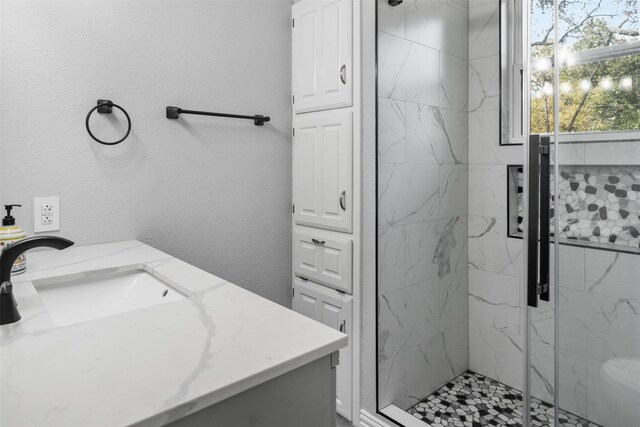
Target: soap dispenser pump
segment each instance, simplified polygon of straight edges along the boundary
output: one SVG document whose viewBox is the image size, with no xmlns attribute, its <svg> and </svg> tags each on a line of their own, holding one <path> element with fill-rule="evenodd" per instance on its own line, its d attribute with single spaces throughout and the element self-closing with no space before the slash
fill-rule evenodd
<svg viewBox="0 0 640 427">
<path fill-rule="evenodd" d="M 22 205 L 14 204 L 10 204 L 8 205 L 3 205 L 6 211 L 6 215 L 2 220 L 2 227 L 0 227 L 0 251 L 10 246 L 16 242 L 26 238 L 26 234 L 23 229 L 15 225 L 15 219 L 11 214 L 12 209 L 15 207 L 22 207 Z M 26 271 L 26 256 L 23 252 L 16 260 L 12 268 L 12 274 L 19 274 Z"/>
</svg>

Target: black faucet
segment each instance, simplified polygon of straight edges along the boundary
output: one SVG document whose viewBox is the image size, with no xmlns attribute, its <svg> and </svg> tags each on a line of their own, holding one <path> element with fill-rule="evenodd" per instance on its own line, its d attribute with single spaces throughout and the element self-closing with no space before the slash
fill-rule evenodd
<svg viewBox="0 0 640 427">
<path fill-rule="evenodd" d="M 75 243 L 64 238 L 53 236 L 37 236 L 18 241 L 0 251 L 0 325 L 9 324 L 19 321 L 21 317 L 18 311 L 16 302 L 12 292 L 11 271 L 14 263 L 21 254 L 31 249 L 38 247 L 49 247 L 61 250 L 67 248 Z"/>
</svg>

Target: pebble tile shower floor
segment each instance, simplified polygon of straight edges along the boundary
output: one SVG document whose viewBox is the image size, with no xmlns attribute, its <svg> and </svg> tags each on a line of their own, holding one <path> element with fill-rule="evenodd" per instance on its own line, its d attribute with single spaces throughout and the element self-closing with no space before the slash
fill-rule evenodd
<svg viewBox="0 0 640 427">
<path fill-rule="evenodd" d="M 445 427 L 516 426 L 522 425 L 522 399 L 519 391 L 494 380 L 468 370 L 408 410 L 410 414 L 434 427 Z M 531 403 L 532 419 L 532 426 L 553 426 L 553 407 L 537 399 L 533 398 Z M 564 426 L 587 427 L 602 427 L 596 424 L 570 413 L 560 410 L 560 425 Z"/>
</svg>

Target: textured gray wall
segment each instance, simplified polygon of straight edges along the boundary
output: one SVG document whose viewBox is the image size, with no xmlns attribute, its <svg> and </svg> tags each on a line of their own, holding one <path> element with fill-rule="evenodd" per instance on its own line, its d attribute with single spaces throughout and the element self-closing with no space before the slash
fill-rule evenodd
<svg viewBox="0 0 640 427">
<path fill-rule="evenodd" d="M 16 212 L 20 224 L 31 234 L 33 223 L 32 205 L 34 196 L 61 196 L 61 234 L 82 245 L 135 238 L 279 303 L 290 305 L 291 237 L 291 152 L 290 125 L 291 59 L 290 0 L 223 1 L 125 2 L 116 1 L 56 2 L 1 1 L 1 48 L 0 191 L 3 203 L 22 203 L 26 207 Z M 99 98 L 107 98 L 124 107 L 132 117 L 133 127 L 130 137 L 119 146 L 102 146 L 90 139 L 84 127 L 84 116 Z M 261 128 L 248 121 L 190 116 L 171 121 L 164 118 L 166 104 L 190 109 L 270 115 L 273 121 Z M 94 114 L 92 124 L 96 134 L 111 140 L 123 132 L 123 116 L 105 117 Z"/>
</svg>

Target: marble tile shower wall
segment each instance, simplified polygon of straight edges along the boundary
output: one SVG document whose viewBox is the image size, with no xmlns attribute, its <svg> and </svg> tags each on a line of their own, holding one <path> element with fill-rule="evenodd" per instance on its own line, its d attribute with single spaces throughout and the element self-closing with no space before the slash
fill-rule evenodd
<svg viewBox="0 0 640 427">
<path fill-rule="evenodd" d="M 640 264 L 638 255 L 570 246 L 560 246 L 560 294 L 557 308 L 559 312 L 560 382 L 559 396 L 561 408 L 605 426 L 603 406 L 608 401 L 601 388 L 602 380 L 600 372 L 603 363 L 613 358 L 640 358 Z M 553 317 L 556 304 L 543 302 L 540 308 L 532 312 L 532 363 L 535 368 L 532 372 L 532 391 L 538 398 L 552 403 L 553 381 Z"/>
<path fill-rule="evenodd" d="M 405 410 L 468 369 L 468 260 L 467 256 L 468 118 L 468 5 L 466 0 L 406 0 L 397 7 L 390 7 L 387 1 L 379 0 L 378 67 L 378 184 L 379 356 L 379 403 L 382 408 L 392 402 Z"/>
<path fill-rule="evenodd" d="M 506 173 L 507 165 L 522 163 L 522 146 L 499 146 L 499 139 L 499 67 L 500 63 L 499 38 L 499 0 L 476 0 L 469 3 L 469 111 L 468 120 L 469 142 L 469 250 L 469 323 L 470 369 L 518 389 L 522 390 L 523 330 L 521 299 L 524 253 L 522 240 L 507 238 L 507 214 Z"/>
<path fill-rule="evenodd" d="M 468 257 L 469 261 L 469 369 L 521 390 L 523 378 L 524 323 L 521 291 L 523 287 L 524 255 L 523 241 L 507 237 L 507 204 L 506 165 L 523 163 L 523 146 L 500 146 L 498 90 L 499 73 L 498 24 L 498 0 L 478 0 L 470 2 L 469 13 L 469 223 Z M 601 389 L 600 369 L 604 361 L 620 357 L 640 357 L 640 259 L 637 255 L 566 246 L 561 246 L 559 276 L 561 282 L 559 308 L 560 353 L 559 404 L 565 410 L 603 425 L 602 404 L 606 401 Z M 541 302 L 541 306 L 532 312 L 532 394 L 543 401 L 553 402 L 554 367 L 553 360 L 554 303 Z M 615 148 L 605 142 L 565 146 L 559 155 L 563 163 L 623 165 L 631 158 L 638 158 L 640 143 L 626 143 Z"/>
</svg>

